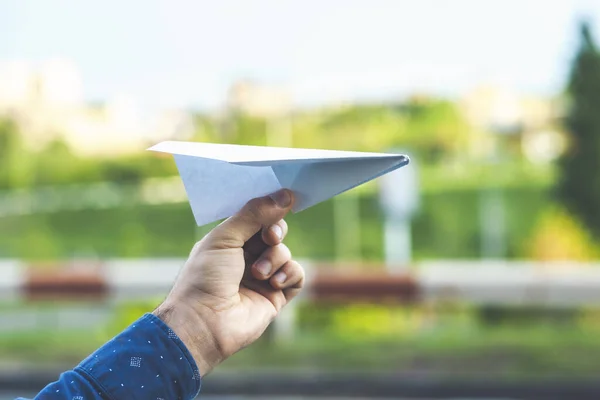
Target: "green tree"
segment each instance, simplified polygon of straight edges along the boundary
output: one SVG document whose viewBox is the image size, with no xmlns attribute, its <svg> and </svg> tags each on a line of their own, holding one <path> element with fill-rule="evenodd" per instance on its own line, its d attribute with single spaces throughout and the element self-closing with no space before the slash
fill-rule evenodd
<svg viewBox="0 0 600 400">
<path fill-rule="evenodd" d="M 299 115 L 294 122 L 294 145 L 300 147 L 312 147 L 332 149 L 363 151 L 384 151 L 390 148 L 398 148 L 409 149 L 422 160 L 431 163 L 443 161 L 465 153 L 469 138 L 469 130 L 466 122 L 457 106 L 449 101 L 437 99 L 413 99 L 401 105 L 356 105 L 314 113 Z"/>
<path fill-rule="evenodd" d="M 60 184 L 76 182 L 74 178 L 79 168 L 77 161 L 67 145 L 63 140 L 56 139 L 50 142 L 40 151 L 35 154 L 35 185 L 43 185 Z"/>
<path fill-rule="evenodd" d="M 22 139 L 15 123 L 8 119 L 0 120 L 0 188 L 12 188 L 28 186 L 31 182 L 31 161 L 23 145 Z"/>
<path fill-rule="evenodd" d="M 567 128 L 570 133 L 570 148 L 560 161 L 561 175 L 557 189 L 559 198 L 574 215 L 581 219 L 596 236 L 600 236 L 600 83 L 600 54 L 594 42 L 590 27 L 584 22 L 581 26 L 581 44 L 573 63 L 568 86 L 568 91 L 570 98 L 570 108 L 566 123 Z"/>
<path fill-rule="evenodd" d="M 403 115 L 384 105 L 355 105 L 338 109 L 324 111 L 320 113 L 311 113 L 300 115 L 295 119 L 293 132 L 294 136 L 294 145 L 298 147 L 320 148 L 342 150 L 365 151 L 380 151 L 385 150 L 393 145 L 395 140 L 400 136 L 405 122 Z"/>
<path fill-rule="evenodd" d="M 456 105 L 450 101 L 435 99 L 411 99 L 403 108 L 408 117 L 408 121 L 406 125 L 404 134 L 398 138 L 399 143 L 413 150 L 423 162 L 435 163 L 464 153 L 469 143 L 469 130 L 467 122 Z"/>
</svg>

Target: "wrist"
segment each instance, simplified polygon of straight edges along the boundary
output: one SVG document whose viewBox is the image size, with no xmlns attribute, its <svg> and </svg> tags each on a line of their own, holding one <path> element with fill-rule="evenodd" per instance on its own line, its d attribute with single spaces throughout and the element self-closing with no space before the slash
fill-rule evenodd
<svg viewBox="0 0 600 400">
<path fill-rule="evenodd" d="M 152 313 L 170 327 L 185 345 L 195 361 L 201 376 L 205 376 L 226 358 L 221 350 L 218 343 L 207 324 L 200 315 L 190 308 L 180 304 L 173 305 L 165 301 Z"/>
</svg>

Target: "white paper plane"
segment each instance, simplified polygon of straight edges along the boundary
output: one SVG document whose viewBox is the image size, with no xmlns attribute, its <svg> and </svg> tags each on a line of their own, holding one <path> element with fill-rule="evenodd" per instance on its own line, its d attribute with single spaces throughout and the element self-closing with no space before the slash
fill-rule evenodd
<svg viewBox="0 0 600 400">
<path fill-rule="evenodd" d="M 357 186 L 408 164 L 410 160 L 406 155 L 306 149 L 251 146 L 168 141 L 157 144 L 147 150 L 172 154 L 183 182 L 197 225 L 201 226 L 232 215 L 239 211 L 245 203 L 253 198 L 267 195 L 283 188 L 291 189 L 296 197 L 292 212 L 298 212 Z"/>
</svg>

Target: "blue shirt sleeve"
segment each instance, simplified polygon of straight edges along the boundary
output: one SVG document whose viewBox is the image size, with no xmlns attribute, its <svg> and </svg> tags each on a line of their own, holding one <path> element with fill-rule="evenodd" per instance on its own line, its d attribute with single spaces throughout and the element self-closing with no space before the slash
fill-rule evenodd
<svg viewBox="0 0 600 400">
<path fill-rule="evenodd" d="M 201 381 L 199 372 L 195 362 L 185 345 L 163 321 L 151 314 L 146 314 L 125 330 L 88 357 L 72 370 L 62 373 L 58 381 L 48 384 L 34 399 L 52 400 L 116 400 L 125 399 L 188 400 L 196 397 L 200 389 Z"/>
</svg>

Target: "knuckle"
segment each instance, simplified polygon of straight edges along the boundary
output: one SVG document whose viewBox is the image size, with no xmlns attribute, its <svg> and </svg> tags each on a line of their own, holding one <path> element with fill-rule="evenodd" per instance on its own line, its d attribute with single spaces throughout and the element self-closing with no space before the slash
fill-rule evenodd
<svg viewBox="0 0 600 400">
<path fill-rule="evenodd" d="M 277 255 L 279 258 L 287 260 L 291 259 L 291 252 L 288 247 L 284 244 L 283 243 L 279 243 L 279 244 L 273 247 L 274 251 Z"/>
<path fill-rule="evenodd" d="M 201 246 L 198 248 L 213 249 L 224 249 L 237 248 L 242 246 L 243 242 L 239 238 L 234 226 L 224 224 L 220 226 L 218 231 L 214 230 L 207 235 L 199 242 Z"/>
<path fill-rule="evenodd" d="M 289 275 L 294 277 L 297 282 L 296 286 L 297 285 L 301 285 L 304 281 L 305 277 L 305 272 L 301 265 L 294 261 L 290 261 L 292 262 L 288 262 L 287 269 L 288 269 L 288 273 Z"/>
<path fill-rule="evenodd" d="M 281 311 L 286 304 L 286 298 L 283 296 L 277 296 L 275 300 L 275 307 L 279 313 L 280 310 Z"/>
<path fill-rule="evenodd" d="M 190 252 L 190 256 L 197 254 L 200 250 L 200 248 L 202 245 L 203 240 L 200 240 L 195 243 Z"/>
<path fill-rule="evenodd" d="M 278 223 L 278 224 L 282 229 L 285 235 L 286 232 L 287 234 L 288 226 L 288 225 L 285 219 L 281 219 Z"/>
<path fill-rule="evenodd" d="M 297 264 L 297 269 L 300 276 L 302 283 L 304 280 L 306 275 L 305 274 L 304 268 L 299 264 Z"/>
<path fill-rule="evenodd" d="M 215 241 L 213 245 L 212 244 L 212 248 L 219 249 L 232 249 L 241 248 L 242 242 L 238 239 L 234 237 L 222 237 Z"/>
<path fill-rule="evenodd" d="M 250 200 L 247 204 L 246 211 L 247 215 L 252 219 L 256 221 L 263 221 L 266 215 L 266 210 L 267 206 L 264 200 L 259 198 Z"/>
<path fill-rule="evenodd" d="M 301 289 L 297 287 L 294 287 L 290 288 L 284 289 L 284 294 L 288 302 L 294 299 L 301 291 Z"/>
</svg>

